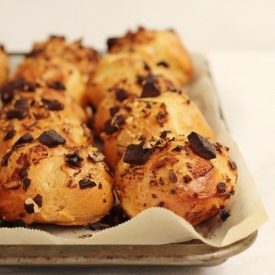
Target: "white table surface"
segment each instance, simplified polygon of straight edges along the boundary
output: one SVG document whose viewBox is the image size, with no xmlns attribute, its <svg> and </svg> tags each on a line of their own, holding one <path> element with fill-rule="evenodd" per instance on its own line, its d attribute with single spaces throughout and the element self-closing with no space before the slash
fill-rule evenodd
<svg viewBox="0 0 275 275">
<path fill-rule="evenodd" d="M 263 275 L 275 274 L 275 220 L 274 216 L 275 204 L 275 144 L 275 19 L 274 15 L 275 7 L 275 1 L 220 1 L 216 0 L 206 1 L 182 1 L 176 0 L 164 1 L 146 0 L 134 1 L 121 0 L 87 1 L 83 0 L 79 1 L 46 1 L 38 0 L 12 1 L 0 0 L 0 41 L 4 42 L 7 50 L 28 50 L 32 41 L 45 38 L 50 33 L 60 33 L 72 38 L 84 37 L 86 41 L 102 49 L 106 37 L 123 33 L 126 29 L 141 24 L 151 27 L 159 28 L 174 27 L 187 43 L 190 49 L 200 50 L 204 51 L 207 57 L 220 99 L 224 115 L 231 133 L 240 148 L 242 153 L 253 176 L 269 216 L 269 221 L 260 228 L 257 240 L 253 246 L 219 266 L 203 268 L 193 267 L 108 267 L 24 268 L 0 268 L 0 274 L 47 274 L 51 273 L 70 274 L 196 274 L 204 275 L 209 274 L 259 274 Z"/>
</svg>

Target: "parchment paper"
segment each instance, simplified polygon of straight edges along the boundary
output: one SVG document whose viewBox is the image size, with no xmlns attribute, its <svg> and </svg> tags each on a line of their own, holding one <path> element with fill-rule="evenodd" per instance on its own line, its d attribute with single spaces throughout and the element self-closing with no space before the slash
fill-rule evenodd
<svg viewBox="0 0 275 275">
<path fill-rule="evenodd" d="M 42 225 L 35 229 L 23 228 L 0 228 L 0 244 L 114 244 L 164 244 L 181 242 L 193 239 L 199 239 L 203 242 L 216 247 L 220 247 L 228 245 L 248 236 L 259 228 L 263 223 L 267 221 L 267 215 L 262 202 L 257 191 L 254 181 L 236 144 L 230 136 L 221 115 L 218 99 L 212 80 L 209 74 L 207 65 L 203 57 L 197 56 L 193 56 L 196 74 L 192 82 L 187 90 L 188 95 L 196 103 L 203 113 L 214 131 L 217 141 L 230 148 L 230 155 L 237 164 L 239 174 L 234 196 L 231 197 L 226 206 L 226 210 L 230 212 L 230 217 L 224 222 L 218 222 L 215 218 L 199 226 L 195 229 L 183 219 L 165 208 L 154 208 L 148 209 L 129 221 L 107 229 L 95 232 L 83 227 L 68 227 L 50 226 Z M 19 60 L 13 59 L 10 64 L 14 67 Z"/>
</svg>

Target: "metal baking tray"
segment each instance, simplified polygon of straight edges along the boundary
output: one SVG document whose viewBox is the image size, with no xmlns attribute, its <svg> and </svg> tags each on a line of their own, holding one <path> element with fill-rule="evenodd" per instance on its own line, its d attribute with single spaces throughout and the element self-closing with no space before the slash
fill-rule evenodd
<svg viewBox="0 0 275 275">
<path fill-rule="evenodd" d="M 126 265 L 124 266 L 136 265 L 159 266 L 159 265 L 178 266 L 213 266 L 221 264 L 231 257 L 236 255 L 249 248 L 255 242 L 257 235 L 257 230 L 255 232 L 243 239 L 228 246 L 218 248 L 210 246 L 198 240 L 194 240 L 175 244 L 157 245 L 27 245 L 0 245 L 0 266 L 79 266 Z M 23 53 L 14 53 L 9 55 L 13 60 L 13 64 L 21 60 Z"/>
</svg>

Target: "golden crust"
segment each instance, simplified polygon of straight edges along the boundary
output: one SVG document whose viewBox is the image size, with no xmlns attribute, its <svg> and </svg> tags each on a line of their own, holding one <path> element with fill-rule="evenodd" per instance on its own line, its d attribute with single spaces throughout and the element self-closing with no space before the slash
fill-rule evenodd
<svg viewBox="0 0 275 275">
<path fill-rule="evenodd" d="M 112 179 L 105 169 L 106 164 L 102 161 L 95 162 L 89 155 L 97 151 L 97 149 L 90 147 L 69 147 L 66 145 L 59 145 L 50 149 L 36 140 L 14 147 L 5 165 L 1 167 L 0 182 L 2 183 L 0 187 L 0 214 L 3 220 L 12 221 L 21 220 L 27 224 L 36 223 L 52 223 L 62 225 L 85 225 L 97 221 L 108 213 L 113 205 L 114 199 L 112 189 Z M 81 161 L 70 163 L 70 156 L 77 153 L 81 157 Z"/>
<path fill-rule="evenodd" d="M 49 83 L 61 83 L 65 86 L 67 91 L 80 105 L 87 105 L 87 99 L 85 93 L 87 81 L 93 74 L 98 62 L 99 58 L 98 54 L 95 50 L 83 47 L 80 40 L 73 43 L 69 43 L 62 37 L 52 36 L 45 42 L 35 43 L 33 48 L 17 69 L 14 76 L 14 80 L 24 76 L 26 81 L 37 83 L 41 85 Z"/>
<path fill-rule="evenodd" d="M 8 80 L 9 74 L 8 58 L 6 53 L 5 52 L 4 48 L 0 43 L 0 88 L 6 84 Z"/>
<path fill-rule="evenodd" d="M 108 127 L 105 127 L 105 131 L 101 136 L 104 141 L 104 152 L 107 162 L 114 168 L 124 152 L 127 145 L 140 142 L 140 140 L 149 140 L 153 137 L 158 135 L 165 130 L 171 131 L 175 134 L 188 134 L 193 131 L 195 131 L 202 135 L 214 140 L 214 134 L 196 105 L 190 101 L 186 94 L 179 92 L 166 92 L 156 97 L 150 98 L 131 98 L 124 101 L 117 112 L 108 123 L 107 120 Z"/>
<path fill-rule="evenodd" d="M 124 100 L 130 97 L 142 97 L 145 91 L 146 94 L 147 86 L 150 93 L 152 89 L 158 94 L 170 91 L 175 91 L 176 89 L 174 85 L 171 81 L 164 77 L 160 75 L 155 75 L 148 73 L 139 77 L 138 78 L 138 82 L 133 85 L 133 84 L 126 81 L 120 81 L 111 89 L 109 94 L 101 101 L 97 108 L 96 112 L 94 116 L 94 129 L 96 134 L 100 135 L 104 129 L 104 124 L 112 115 L 112 110 L 116 109 L 123 105 Z"/>
<path fill-rule="evenodd" d="M 174 75 L 182 85 L 186 84 L 191 78 L 193 73 L 192 63 L 190 57 L 179 38 L 175 31 L 171 30 L 163 31 L 158 31 L 150 30 L 140 27 L 135 32 L 129 31 L 122 37 L 108 39 L 108 44 L 109 52 L 113 53 L 130 52 L 137 52 L 143 55 L 151 56 L 155 64 L 159 64 L 161 66 L 168 66 Z"/>
<path fill-rule="evenodd" d="M 175 136 L 170 134 L 163 139 L 153 141 L 150 146 L 144 144 L 144 148 L 151 148 L 150 158 L 143 164 L 130 164 L 121 159 L 116 168 L 114 188 L 122 207 L 131 218 L 148 208 L 160 206 L 169 209 L 189 222 L 193 225 L 195 225 L 217 214 L 224 206 L 230 195 L 234 193 L 234 189 L 237 179 L 237 172 L 236 167 L 228 155 L 228 149 L 217 143 L 212 144 L 217 157 L 210 159 L 206 159 L 201 157 L 194 152 L 191 145 L 186 136 Z"/>
<path fill-rule="evenodd" d="M 122 52 L 123 53 L 107 54 L 100 60 L 94 75 L 90 80 L 87 87 L 87 95 L 91 103 L 96 107 L 98 107 L 99 103 L 106 97 L 111 95 L 114 90 L 125 89 L 131 94 L 139 96 L 141 93 L 141 85 L 139 81 L 140 77 L 144 77 L 151 74 L 165 78 L 167 82 L 169 82 L 176 88 L 181 88 L 181 84 L 170 70 L 166 68 L 155 64 L 150 56 L 142 55 L 138 53 L 134 53 Z"/>
</svg>

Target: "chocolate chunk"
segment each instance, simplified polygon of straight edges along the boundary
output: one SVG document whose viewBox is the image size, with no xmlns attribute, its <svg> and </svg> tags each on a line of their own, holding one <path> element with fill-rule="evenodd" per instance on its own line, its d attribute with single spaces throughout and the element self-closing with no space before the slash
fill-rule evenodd
<svg viewBox="0 0 275 275">
<path fill-rule="evenodd" d="M 22 179 L 28 175 L 28 170 L 25 168 L 23 168 L 19 170 L 18 174 L 21 179 Z"/>
<path fill-rule="evenodd" d="M 226 221 L 230 216 L 229 212 L 224 209 L 221 209 L 220 214 L 220 218 L 222 221 Z"/>
<path fill-rule="evenodd" d="M 177 192 L 175 189 L 171 189 L 170 193 L 171 191 L 171 194 L 175 195 Z"/>
<path fill-rule="evenodd" d="M 9 159 L 13 151 L 11 149 L 9 152 L 5 154 L 1 161 L 1 165 L 3 166 L 7 166 L 8 162 Z"/>
<path fill-rule="evenodd" d="M 27 133 L 25 134 L 18 139 L 13 146 L 13 147 L 21 144 L 29 142 L 33 140 L 33 136 L 29 133 Z"/>
<path fill-rule="evenodd" d="M 151 70 L 151 69 L 149 65 L 145 62 L 144 63 L 144 70 L 148 71 L 149 73 Z"/>
<path fill-rule="evenodd" d="M 13 138 L 16 134 L 16 130 L 13 129 L 11 130 L 7 133 L 3 139 L 3 141 L 9 140 Z"/>
<path fill-rule="evenodd" d="M 66 141 L 62 136 L 58 134 L 55 130 L 51 129 L 51 130 L 46 131 L 41 134 L 38 138 L 39 141 L 43 144 L 50 148 L 65 143 Z"/>
<path fill-rule="evenodd" d="M 116 117 L 112 119 L 112 118 L 106 121 L 104 125 L 104 129 L 105 133 L 109 135 L 112 134 L 117 131 L 120 127 L 122 125 L 125 123 L 125 120 L 123 116 L 121 115 L 116 116 Z"/>
<path fill-rule="evenodd" d="M 41 195 L 39 194 L 37 194 L 33 200 L 34 200 L 34 201 L 38 206 L 39 207 L 41 208 L 42 206 L 42 199 L 43 199 Z"/>
<path fill-rule="evenodd" d="M 109 110 L 110 116 L 114 117 L 113 116 L 120 110 L 120 107 L 118 106 L 114 106 L 115 107 L 111 107 Z"/>
<path fill-rule="evenodd" d="M 222 193 L 226 191 L 226 184 L 223 182 L 219 182 L 217 185 L 217 191 L 220 193 Z"/>
<path fill-rule="evenodd" d="M 5 103 L 9 103 L 14 97 L 14 90 L 23 88 L 23 87 L 25 83 L 25 79 L 22 77 L 23 78 L 19 78 L 11 82 L 4 87 L 0 90 L 1 98 L 4 104 Z"/>
<path fill-rule="evenodd" d="M 64 83 L 57 81 L 53 82 L 51 82 L 47 83 L 47 86 L 52 89 L 57 90 L 66 90 L 66 88 L 64 84 Z"/>
<path fill-rule="evenodd" d="M 68 154 L 64 156 L 69 159 L 66 160 L 66 164 L 67 163 L 72 166 L 81 167 L 83 160 L 84 159 L 80 156 L 79 152 L 75 151 L 77 152 L 72 153 L 74 154 Z"/>
<path fill-rule="evenodd" d="M 137 145 L 135 144 L 131 144 L 127 146 L 125 154 L 123 160 L 125 163 L 141 165 L 145 164 L 149 159 L 152 153 L 152 150 L 150 149 L 144 149 L 144 144 L 143 142 Z"/>
<path fill-rule="evenodd" d="M 104 169 L 113 179 L 114 175 L 114 171 L 109 167 L 111 166 L 107 165 L 107 163 L 104 163 Z"/>
<path fill-rule="evenodd" d="M 83 179 L 79 181 L 80 190 L 81 189 L 91 188 L 96 186 L 96 183 L 95 182 L 88 179 Z"/>
<path fill-rule="evenodd" d="M 28 214 L 31 214 L 35 212 L 34 208 L 34 204 L 33 203 L 29 204 L 24 203 L 26 204 L 24 204 L 25 209 Z"/>
<path fill-rule="evenodd" d="M 175 152 L 180 152 L 180 151 L 184 150 L 184 146 L 180 145 L 177 145 L 176 147 L 171 150 Z"/>
<path fill-rule="evenodd" d="M 186 176 L 183 176 L 183 179 L 184 183 L 188 183 L 193 180 L 192 179 L 189 175 L 184 175 Z"/>
<path fill-rule="evenodd" d="M 162 131 L 160 134 L 160 138 L 162 139 L 166 139 L 169 133 L 170 135 L 171 131 L 165 130 L 166 131 Z"/>
<path fill-rule="evenodd" d="M 129 96 L 128 92 L 123 89 L 119 89 L 121 90 L 116 91 L 116 100 L 120 101 L 121 102 L 128 98 Z"/>
<path fill-rule="evenodd" d="M 28 188 L 31 183 L 31 180 L 29 178 L 25 178 L 25 180 L 24 178 L 22 182 L 23 184 L 23 190 L 26 191 L 27 191 Z"/>
<path fill-rule="evenodd" d="M 21 119 L 25 118 L 28 114 L 28 109 L 11 109 L 6 112 L 7 118 L 8 119 L 15 119 L 13 118 Z"/>
<path fill-rule="evenodd" d="M 147 97 L 155 97 L 159 95 L 160 95 L 160 90 L 156 85 L 155 83 L 150 82 L 146 82 L 143 86 L 143 88 L 141 96 L 142 98 Z"/>
<path fill-rule="evenodd" d="M 205 159 L 211 159 L 216 158 L 216 155 L 215 150 L 211 143 L 210 143 L 208 139 L 194 132 L 193 132 L 187 136 L 190 143 L 192 150 L 199 156 Z"/>
<path fill-rule="evenodd" d="M 168 173 L 169 180 L 173 183 L 176 183 L 177 181 L 177 177 L 173 169 L 170 169 Z"/>
<path fill-rule="evenodd" d="M 117 38 L 109 38 L 108 37 L 107 42 L 108 51 L 111 50 L 112 47 L 116 44 Z"/>
<path fill-rule="evenodd" d="M 18 100 L 14 103 L 15 110 L 16 109 L 28 109 L 29 105 L 28 106 L 28 101 L 24 99 L 20 99 Z"/>
<path fill-rule="evenodd" d="M 58 101 L 59 100 L 54 100 L 43 98 L 42 97 L 42 101 L 45 106 L 50 110 L 54 111 L 63 110 L 64 108 L 64 104 Z"/>
<path fill-rule="evenodd" d="M 169 64 L 165 61 L 161 61 L 157 63 L 157 66 L 161 66 L 167 68 L 169 68 Z"/>
<path fill-rule="evenodd" d="M 164 207 L 165 203 L 163 201 L 159 203 L 158 206 L 159 207 Z"/>
<path fill-rule="evenodd" d="M 236 170 L 237 168 L 237 166 L 235 162 L 233 161 L 229 161 L 229 165 L 232 170 Z"/>
</svg>

